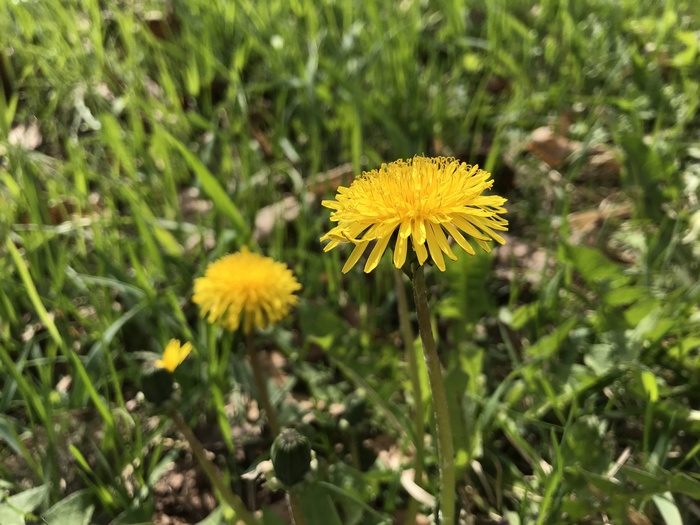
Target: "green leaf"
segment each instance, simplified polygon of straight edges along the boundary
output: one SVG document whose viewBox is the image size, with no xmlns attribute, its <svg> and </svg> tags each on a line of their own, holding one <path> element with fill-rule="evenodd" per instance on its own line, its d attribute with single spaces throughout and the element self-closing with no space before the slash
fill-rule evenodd
<svg viewBox="0 0 700 525">
<path fill-rule="evenodd" d="M 588 247 L 565 245 L 564 250 L 569 261 L 574 265 L 585 281 L 591 284 L 609 281 L 627 280 L 628 278 L 624 275 L 622 266 L 615 263 L 603 255 L 600 251 Z"/>
<path fill-rule="evenodd" d="M 390 522 L 390 518 L 386 515 L 379 512 L 352 494 L 333 484 L 325 482 L 317 482 L 318 486 L 327 493 L 329 497 L 339 500 L 347 510 L 348 506 L 354 508 L 356 512 L 360 512 L 365 515 L 362 523 L 367 525 L 374 524 L 385 524 Z"/>
<path fill-rule="evenodd" d="M 655 376 L 652 372 L 648 371 L 641 371 L 641 380 L 645 391 L 649 397 L 650 401 L 654 402 L 658 400 L 658 387 Z"/>
<path fill-rule="evenodd" d="M 286 522 L 275 512 L 271 510 L 267 507 L 264 507 L 262 513 L 262 525 L 286 525 Z"/>
<path fill-rule="evenodd" d="M 546 358 L 550 357 L 558 350 L 561 345 L 569 336 L 570 332 L 576 324 L 577 320 L 573 318 L 565 322 L 554 331 L 553 333 L 541 338 L 526 350 L 526 354 L 531 357 Z"/>
<path fill-rule="evenodd" d="M 670 478 L 670 492 L 684 494 L 696 500 L 700 500 L 700 480 L 685 473 L 677 473 Z"/>
<path fill-rule="evenodd" d="M 615 366 L 619 352 L 615 345 L 607 343 L 592 344 L 584 357 L 584 363 L 594 371 L 596 375 L 600 376 L 603 375 Z"/>
<path fill-rule="evenodd" d="M 514 329 L 519 330 L 529 323 L 537 319 L 540 314 L 541 306 L 538 302 L 534 302 L 522 306 L 515 310 L 509 320 L 505 319 L 503 320 Z"/>
<path fill-rule="evenodd" d="M 304 302 L 299 306 L 298 310 L 301 332 L 307 336 L 316 336 L 324 338 L 331 336 L 335 339 L 345 334 L 347 329 L 344 321 L 333 311 L 324 304 L 316 304 L 308 302 Z"/>
<path fill-rule="evenodd" d="M 683 525 L 683 521 L 680 513 L 672 495 L 669 491 L 661 495 L 654 495 L 652 498 L 659 512 L 667 525 Z"/>
<path fill-rule="evenodd" d="M 658 473 L 652 473 L 633 467 L 623 467 L 620 472 L 624 474 L 625 478 L 635 483 L 646 490 L 653 492 L 665 492 L 667 489 L 664 473 L 661 469 Z"/>
<path fill-rule="evenodd" d="M 30 489 L 14 495 L 7 499 L 7 503 L 16 509 L 26 514 L 32 512 L 47 500 L 49 491 L 48 485 L 41 485 L 41 486 Z"/>
<path fill-rule="evenodd" d="M 479 251 L 472 257 L 461 257 L 454 261 L 447 261 L 446 268 L 446 280 L 452 293 L 442 301 L 439 307 L 440 312 L 452 310 L 451 317 L 460 319 L 464 323 L 472 323 L 477 321 L 484 315 L 491 310 L 493 303 L 493 296 L 488 290 L 489 278 L 492 274 L 493 260 L 493 254 Z"/>
<path fill-rule="evenodd" d="M 163 135 L 166 139 L 174 148 L 178 150 L 200 181 L 205 192 L 213 201 L 217 209 L 229 218 L 240 236 L 247 241 L 250 237 L 250 229 L 238 208 L 229 197 L 224 189 L 216 178 L 196 156 L 182 143 L 162 128 L 158 128 L 158 133 Z"/>
<path fill-rule="evenodd" d="M 18 439 L 11 422 L 3 416 L 0 416 L 0 441 L 4 441 L 12 450 L 15 454 L 20 455 L 22 454 L 22 445 Z"/>
<path fill-rule="evenodd" d="M 649 291 L 647 288 L 640 286 L 622 286 L 611 291 L 604 296 L 605 303 L 611 306 L 620 306 L 630 304 L 646 298 L 649 296 Z"/>
<path fill-rule="evenodd" d="M 25 515 L 33 511 L 43 503 L 48 498 L 48 485 L 43 485 L 22 492 L 9 497 L 5 503 L 0 504 L 0 524 L 5 525 L 25 525 Z"/>
<path fill-rule="evenodd" d="M 698 37 L 694 31 L 678 31 L 675 36 L 679 40 L 685 44 L 686 48 L 674 56 L 671 62 L 674 67 L 686 67 L 694 65 L 696 62 L 700 48 Z"/>
<path fill-rule="evenodd" d="M 301 488 L 298 492 L 301 508 L 306 521 L 306 525 L 343 525 L 333 501 L 328 492 L 317 483 L 312 483 Z"/>
<path fill-rule="evenodd" d="M 94 507 L 91 503 L 92 499 L 90 491 L 86 490 L 82 490 L 69 495 L 42 514 L 43 519 L 47 525 L 88 525 L 94 512 Z"/>
<path fill-rule="evenodd" d="M 222 516 L 223 518 L 223 507 L 219 506 L 204 519 L 195 525 L 218 525 L 223 523 Z"/>
<path fill-rule="evenodd" d="M 463 397 L 468 388 L 469 378 L 465 372 L 460 368 L 453 368 L 445 375 L 445 389 L 448 401 L 450 417 L 452 424 L 452 428 L 455 456 L 455 464 L 457 469 L 464 469 L 467 465 L 471 450 L 471 436 L 468 431 L 468 423 L 466 422 L 460 401 Z"/>
<path fill-rule="evenodd" d="M 0 522 L 3 525 L 25 525 L 25 521 L 23 513 L 16 510 L 8 505 L 4 504 L 0 504 Z"/>
</svg>

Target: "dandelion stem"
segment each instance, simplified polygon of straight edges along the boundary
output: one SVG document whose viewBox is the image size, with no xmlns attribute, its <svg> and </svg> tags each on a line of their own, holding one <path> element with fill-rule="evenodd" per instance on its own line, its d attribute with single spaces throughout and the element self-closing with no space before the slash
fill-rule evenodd
<svg viewBox="0 0 700 525">
<path fill-rule="evenodd" d="M 440 477 L 440 510 L 441 518 L 437 522 L 447 525 L 454 525 L 455 497 L 455 467 L 451 425 L 447 400 L 442 374 L 442 370 L 433 335 L 427 301 L 427 295 L 423 267 L 416 264 L 413 274 L 413 285 L 418 324 L 424 351 L 424 355 L 428 371 L 434 410 L 436 418 Z"/>
<path fill-rule="evenodd" d="M 287 501 L 289 506 L 293 521 L 293 525 L 306 525 L 300 502 L 297 494 L 292 491 L 287 491 Z"/>
<path fill-rule="evenodd" d="M 252 332 L 246 335 L 246 345 L 249 358 L 254 377 L 259 400 L 266 415 L 269 426 L 273 436 L 277 436 L 280 431 L 280 427 L 278 421 L 276 412 L 271 402 L 269 395 L 265 378 L 260 361 L 258 352 L 255 349 Z"/>
<path fill-rule="evenodd" d="M 258 520 L 248 511 L 240 497 L 233 493 L 230 488 L 223 480 L 221 475 L 213 464 L 207 457 L 205 449 L 179 413 L 175 410 L 171 410 L 169 414 L 176 427 L 188 442 L 200 466 L 205 473 L 212 484 L 227 504 L 234 510 L 236 517 L 247 525 L 258 525 Z"/>
<path fill-rule="evenodd" d="M 402 273 L 398 268 L 394 272 L 401 334 L 404 342 L 404 348 L 408 365 L 414 406 L 413 423 L 415 437 L 414 444 L 415 449 L 414 482 L 420 486 L 423 474 L 424 454 L 424 445 L 423 436 L 424 432 L 422 391 L 421 386 L 417 360 L 414 345 L 414 336 L 410 325 L 408 301 Z M 410 525 L 414 524 L 417 515 L 419 503 L 416 499 L 412 498 L 408 506 L 405 523 Z"/>
</svg>

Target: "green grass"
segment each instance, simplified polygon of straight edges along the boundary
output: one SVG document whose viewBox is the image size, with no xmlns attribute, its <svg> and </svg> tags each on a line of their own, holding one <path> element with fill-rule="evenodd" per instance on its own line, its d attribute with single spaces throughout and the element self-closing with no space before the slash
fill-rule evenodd
<svg viewBox="0 0 700 525">
<path fill-rule="evenodd" d="M 700 70 L 699 5 L 696 1 L 441 1 L 396 3 L 333 0 L 82 2 L 9 1 L 0 6 L 0 477 L 7 498 L 0 502 L 0 524 L 34 523 L 40 513 L 48 523 L 142 523 L 162 511 L 155 486 L 170 464 L 186 461 L 186 451 L 165 438 L 176 436 L 166 419 L 155 423 L 137 394 L 145 353 L 159 353 L 171 337 L 192 340 L 198 354 L 177 372 L 183 393 L 182 412 L 191 423 L 219 435 L 212 445 L 236 492 L 250 489 L 239 476 L 268 454 L 269 441 L 230 429 L 244 427 L 247 395 L 253 387 L 240 336 L 223 334 L 201 321 L 191 299 L 193 281 L 211 260 L 248 244 L 291 266 L 304 286 L 300 308 L 280 326 L 259 336 L 259 344 L 287 355 L 288 388 L 315 401 L 315 408 L 286 402 L 280 418 L 305 430 L 324 466 L 344 523 L 379 521 L 366 507 L 389 517 L 409 503 L 398 472 L 347 454 L 351 436 L 326 409 L 360 387 L 369 399 L 359 435 L 377 443 L 385 435 L 406 453 L 414 436 L 405 433 L 413 403 L 399 334 L 391 263 L 385 259 L 369 277 L 358 268 L 342 277 L 342 249 L 323 254 L 318 238 L 331 227 L 319 193 L 306 201 L 309 186 L 321 173 L 349 162 L 356 172 L 412 154 L 454 155 L 492 171 L 498 193 L 509 198 L 510 241 L 502 256 L 461 257 L 444 275 L 432 268 L 427 275 L 452 408 L 462 507 L 480 523 L 503 516 L 514 523 L 624 523 L 633 512 L 646 513 L 651 523 L 695 523 L 700 513 L 699 446 L 700 240 L 687 237 L 691 215 L 698 212 Z M 525 149 L 532 130 L 570 120 L 567 136 L 582 143 L 582 150 L 555 172 Z M 596 208 L 603 199 L 630 205 L 627 215 L 601 223 L 580 243 L 573 243 L 568 214 Z M 256 212 L 292 194 L 303 203 L 297 220 L 278 223 L 266 239 L 253 238 Z M 604 177 L 589 168 L 587 152 L 601 144 L 610 148 L 621 169 L 619 175 Z M 35 150 L 19 146 L 10 131 L 37 123 L 43 141 Z M 182 203 L 191 187 L 214 207 L 202 214 Z M 428 492 L 437 492 L 435 449 L 427 446 Z M 310 409 L 315 423 L 300 423 Z"/>
</svg>

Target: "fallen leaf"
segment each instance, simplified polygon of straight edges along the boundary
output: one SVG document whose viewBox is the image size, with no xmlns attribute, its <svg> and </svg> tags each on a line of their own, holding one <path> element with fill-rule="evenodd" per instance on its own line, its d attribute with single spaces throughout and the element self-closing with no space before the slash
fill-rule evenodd
<svg viewBox="0 0 700 525">
<path fill-rule="evenodd" d="M 556 134 L 548 127 L 541 127 L 534 130 L 531 135 L 530 140 L 525 148 L 553 168 L 557 169 L 563 166 L 568 157 L 573 153 L 581 149 L 582 146 L 580 142 L 570 140 L 560 135 Z"/>
<path fill-rule="evenodd" d="M 533 130 L 530 139 L 525 148 L 554 169 L 558 169 L 564 166 L 572 155 L 580 153 L 584 148 L 584 143 L 569 139 L 556 133 L 548 127 L 543 127 Z M 586 159 L 579 178 L 586 179 L 607 181 L 618 177 L 620 172 L 620 165 L 612 148 L 602 144 L 597 144 L 589 148 L 586 152 Z"/>
<path fill-rule="evenodd" d="M 571 231 L 571 241 L 575 244 L 581 244 L 585 239 L 590 237 L 598 232 L 606 221 L 613 219 L 622 219 L 631 217 L 633 207 L 630 203 L 610 204 L 603 200 L 597 209 L 593 210 L 586 210 L 572 213 L 567 216 L 567 220 Z"/>
</svg>

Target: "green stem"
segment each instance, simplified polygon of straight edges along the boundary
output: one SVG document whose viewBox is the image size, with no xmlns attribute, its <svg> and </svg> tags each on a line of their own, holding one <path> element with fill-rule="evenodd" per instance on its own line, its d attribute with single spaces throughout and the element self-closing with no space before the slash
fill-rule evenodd
<svg viewBox="0 0 700 525">
<path fill-rule="evenodd" d="M 278 421 L 276 412 L 270 400 L 267 385 L 260 361 L 258 352 L 255 349 L 252 332 L 246 335 L 246 343 L 247 351 L 253 373 L 259 400 L 267 418 L 268 424 L 272 433 L 273 437 L 278 435 L 280 431 L 280 427 Z"/>
<path fill-rule="evenodd" d="M 287 499 L 294 525 L 306 525 L 300 502 L 297 494 L 292 491 L 287 491 Z"/>
<path fill-rule="evenodd" d="M 247 525 L 259 525 L 258 520 L 248 511 L 240 497 L 233 493 L 228 485 L 223 480 L 221 475 L 217 470 L 213 463 L 208 459 L 204 448 L 177 410 L 171 410 L 169 414 L 175 425 L 188 442 L 200 466 L 205 473 L 212 484 L 227 504 L 234 510 L 236 517 L 242 521 Z"/>
<path fill-rule="evenodd" d="M 362 469 L 361 462 L 360 449 L 358 445 L 358 440 L 359 436 L 352 426 L 349 430 L 349 445 L 353 467 L 354 466 L 360 473 Z"/>
<path fill-rule="evenodd" d="M 424 455 L 424 428 L 423 415 L 424 411 L 418 363 L 414 346 L 414 336 L 410 325 L 408 301 L 401 270 L 396 269 L 394 273 L 400 326 L 408 367 L 414 404 L 413 423 L 415 437 L 414 444 L 415 449 L 414 482 L 420 486 L 423 475 Z M 406 516 L 405 523 L 409 525 L 414 524 L 418 512 L 419 502 L 412 498 L 409 503 Z"/>
<path fill-rule="evenodd" d="M 453 445 L 449 411 L 442 374 L 442 370 L 433 335 L 429 312 L 423 267 L 417 265 L 413 274 L 413 280 L 414 294 L 419 330 L 424 350 L 424 355 L 428 371 L 435 415 L 436 419 L 440 477 L 440 510 L 441 518 L 438 522 L 447 525 L 454 525 L 455 497 L 455 470 Z"/>
</svg>

